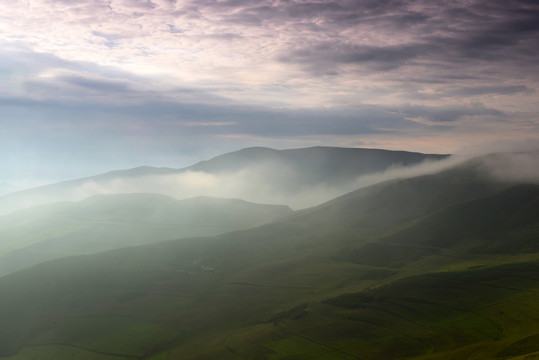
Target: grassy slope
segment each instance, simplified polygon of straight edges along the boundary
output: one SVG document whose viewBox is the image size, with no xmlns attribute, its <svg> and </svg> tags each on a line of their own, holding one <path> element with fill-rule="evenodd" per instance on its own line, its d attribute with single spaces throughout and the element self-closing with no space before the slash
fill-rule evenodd
<svg viewBox="0 0 539 360">
<path fill-rule="evenodd" d="M 139 245 L 180 238 L 198 236 L 209 236 L 256 226 L 274 221 L 292 213 L 288 207 L 284 206 L 255 204 L 239 200 L 210 198 L 199 197 L 180 201 L 169 197 L 153 194 L 121 194 L 96 196 L 79 202 L 51 204 L 20 211 L 0 218 L 0 275 L 48 260 L 65 256 L 92 253 L 128 246 Z"/>
<path fill-rule="evenodd" d="M 448 253 L 454 256 L 465 253 L 482 255 L 489 254 L 510 254 L 533 253 L 539 251 L 539 243 L 536 239 L 539 228 L 539 185 L 517 185 L 483 198 L 449 206 L 417 220 L 402 229 L 354 248 L 348 248 L 343 257 L 351 261 L 364 264 L 397 267 L 404 265 L 408 262 L 429 255 Z"/>
<path fill-rule="evenodd" d="M 483 254 L 446 243 L 439 251 L 401 259 L 399 265 L 348 261 L 342 254 L 354 251 L 369 243 L 414 241 L 417 228 L 431 226 L 433 231 L 448 224 L 438 214 L 461 207 L 478 216 L 487 209 L 507 220 L 516 212 L 519 216 L 502 224 L 507 234 L 527 232 L 530 244 L 538 237 L 533 196 L 538 195 L 535 187 L 504 189 L 504 185 L 490 183 L 460 168 L 454 172 L 391 183 L 350 194 L 284 222 L 213 238 L 193 239 L 114 251 L 96 255 L 54 261 L 0 279 L 0 316 L 1 320 L 0 353 L 14 359 L 30 358 L 38 352 L 41 359 L 55 359 L 70 351 L 78 352 L 77 358 L 100 359 L 119 358 L 174 359 L 313 359 L 474 358 L 478 359 L 511 358 L 538 351 L 534 342 L 539 322 L 538 255 L 526 248 L 526 252 Z M 472 231 L 481 234 L 489 222 L 483 221 Z M 200 271 L 202 265 L 216 267 L 214 272 Z M 519 200 L 507 208 L 506 198 Z M 524 190 L 526 196 L 506 195 Z M 453 230 L 469 233 L 466 226 Z"/>
</svg>

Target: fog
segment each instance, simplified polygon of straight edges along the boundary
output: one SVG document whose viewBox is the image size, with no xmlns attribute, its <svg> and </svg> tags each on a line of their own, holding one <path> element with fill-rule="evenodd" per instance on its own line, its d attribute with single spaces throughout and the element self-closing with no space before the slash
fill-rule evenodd
<svg viewBox="0 0 539 360">
<path fill-rule="evenodd" d="M 156 175 L 131 178 L 117 178 L 102 182 L 91 180 L 85 181 L 82 185 L 72 188 L 67 195 L 70 200 L 79 200 L 98 194 L 133 193 L 158 193 L 181 199 L 199 196 L 209 196 L 225 198 L 239 198 L 250 202 L 287 205 L 296 210 L 315 206 L 352 191 L 381 182 L 401 178 L 405 178 L 435 173 L 470 160 L 471 156 L 455 155 L 444 160 L 436 161 L 426 161 L 418 165 L 410 166 L 395 165 L 384 171 L 348 179 L 337 178 L 332 181 L 317 181 L 313 179 L 306 180 L 305 175 L 298 169 L 277 161 L 268 161 L 237 171 L 214 173 L 199 171 L 189 171 L 168 175 Z M 539 150 L 534 151 L 499 153 L 479 157 L 480 168 L 494 178 L 502 181 L 539 183 Z"/>
<path fill-rule="evenodd" d="M 75 201 L 101 194 L 134 193 L 156 193 L 182 199 L 199 196 L 209 196 L 227 198 L 239 198 L 250 202 L 287 205 L 296 210 L 317 205 L 354 190 L 382 181 L 425 174 L 435 172 L 454 165 L 466 159 L 458 156 L 439 161 L 428 161 L 415 166 L 394 165 L 385 171 L 357 177 L 316 173 L 305 174 L 305 169 L 297 169 L 280 161 L 267 161 L 235 171 L 209 172 L 189 170 L 172 174 L 122 177 L 118 177 L 106 179 L 94 178 L 27 191 L 0 197 L 0 213 L 7 213 L 31 206 L 58 201 Z"/>
<path fill-rule="evenodd" d="M 320 172 L 306 171 L 276 160 L 269 160 L 234 171 L 222 171 L 210 172 L 189 170 L 163 175 L 95 177 L 38 188 L 27 191 L 0 196 L 0 214 L 5 214 L 37 205 L 61 201 L 77 201 L 101 194 L 138 193 L 153 193 L 167 195 L 179 200 L 199 196 L 208 196 L 224 198 L 237 198 L 256 203 L 289 205 L 294 210 L 312 207 L 354 190 L 388 180 L 417 176 L 441 171 L 469 160 L 473 155 L 455 155 L 439 161 L 426 161 L 418 165 L 411 166 L 393 165 L 385 171 L 356 177 L 339 174 L 324 174 Z M 539 183 L 539 150 L 496 153 L 478 157 L 480 170 L 501 181 Z"/>
<path fill-rule="evenodd" d="M 349 180 L 337 179 L 332 183 L 326 182 L 318 182 L 313 179 L 305 182 L 304 175 L 299 170 L 275 161 L 262 163 L 239 171 L 216 174 L 204 172 L 192 171 L 171 175 L 148 176 L 132 179 L 126 179 L 118 178 L 105 183 L 87 182 L 73 190 L 73 197 L 81 199 L 96 194 L 107 194 L 125 192 L 141 192 L 160 193 L 179 199 L 187 198 L 201 195 L 228 198 L 239 198 L 244 200 L 258 203 L 279 204 L 287 205 L 296 210 L 317 205 L 354 190 L 383 181 L 437 172 L 466 160 L 466 157 L 451 157 L 446 160 L 436 161 L 428 161 L 415 166 L 406 167 L 399 165 L 392 166 L 387 171 L 357 177 Z"/>
<path fill-rule="evenodd" d="M 499 180 L 510 182 L 522 182 L 539 184 L 539 150 L 534 150 L 532 151 L 504 153 L 495 153 L 481 158 L 481 168 L 490 175 Z"/>
</svg>

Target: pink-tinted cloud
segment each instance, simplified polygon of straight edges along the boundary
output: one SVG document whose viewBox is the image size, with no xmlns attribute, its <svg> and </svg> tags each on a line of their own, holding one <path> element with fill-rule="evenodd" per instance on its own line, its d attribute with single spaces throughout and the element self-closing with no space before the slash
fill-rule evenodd
<svg viewBox="0 0 539 360">
<path fill-rule="evenodd" d="M 29 1 L 0 1 L 0 124 L 3 128 L 0 149 L 11 154 L 18 144 L 27 144 L 38 154 L 71 154 L 75 158 L 89 153 L 104 159 L 112 150 L 118 154 L 115 164 L 138 165 L 161 156 L 172 159 L 178 152 L 203 153 L 209 146 L 216 153 L 262 142 L 267 146 L 356 145 L 448 152 L 456 151 L 474 140 L 481 143 L 539 137 L 539 108 L 536 90 L 539 86 L 539 4 L 524 0 L 474 0 L 443 2 L 426 1 L 274 0 L 37 0 Z M 159 155 L 143 157 L 144 151 L 135 149 L 135 142 L 143 142 Z"/>
</svg>

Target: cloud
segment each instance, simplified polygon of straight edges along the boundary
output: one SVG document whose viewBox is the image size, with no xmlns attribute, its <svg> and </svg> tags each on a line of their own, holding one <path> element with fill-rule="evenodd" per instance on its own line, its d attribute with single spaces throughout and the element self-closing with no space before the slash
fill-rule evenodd
<svg viewBox="0 0 539 360">
<path fill-rule="evenodd" d="M 97 91 L 106 93 L 115 92 L 119 92 L 126 93 L 130 91 L 130 87 L 128 83 L 124 81 L 113 81 L 106 79 L 93 79 L 88 77 L 76 76 L 64 76 L 59 78 L 68 84 L 84 88 L 93 91 Z"/>
<path fill-rule="evenodd" d="M 492 85 L 490 86 L 485 86 L 465 87 L 452 90 L 448 91 L 447 95 L 451 96 L 455 96 L 466 97 L 480 95 L 512 95 L 524 93 L 534 93 L 536 90 L 525 85 L 506 85 L 498 86 Z"/>
<path fill-rule="evenodd" d="M 457 81 L 461 78 L 450 77 L 447 81 L 438 81 L 438 83 L 442 83 L 445 85 L 438 90 L 430 93 L 410 92 L 408 94 L 410 99 L 423 100 L 438 100 L 452 98 L 474 98 L 490 96 L 528 95 L 534 94 L 536 90 L 525 85 L 493 85 L 475 86 L 455 87 L 448 84 L 452 81 Z M 474 78 L 472 77 L 465 77 L 466 80 Z M 411 78 L 409 81 L 413 81 Z"/>
<path fill-rule="evenodd" d="M 445 145 L 438 151 L 447 153 L 471 141 L 465 134 L 471 134 L 481 142 L 485 138 L 538 136 L 538 109 L 534 92 L 539 86 L 539 4 L 530 0 L 464 0 L 436 2 L 424 0 L 361 1 L 339 0 L 196 0 L 177 1 L 159 0 L 86 0 L 70 1 L 36 0 L 0 3 L 0 102 L 1 148 L 12 155 L 23 144 L 36 154 L 51 154 L 47 159 L 75 167 L 82 157 L 90 169 L 90 158 L 112 161 L 109 167 L 162 163 L 161 158 L 173 159 L 183 152 L 213 155 L 251 145 L 287 146 L 375 144 L 379 147 L 408 148 L 419 151 Z"/>
<path fill-rule="evenodd" d="M 486 60 L 490 65 L 499 63 L 502 68 L 507 62 L 531 62 L 537 56 L 539 24 L 539 9 L 537 5 L 529 2 L 512 1 L 435 3 L 423 1 L 400 2 L 384 2 L 378 5 L 368 2 L 334 2 L 335 6 L 319 8 L 319 22 L 344 31 L 352 26 L 356 35 L 364 35 L 354 38 L 344 37 L 325 39 L 321 37 L 310 37 L 304 46 L 298 50 L 294 45 L 278 57 L 282 61 L 299 63 L 306 69 L 317 72 L 323 67 L 336 69 L 347 64 L 356 64 L 358 71 L 391 71 L 405 66 L 420 67 L 438 67 L 443 64 L 453 70 L 482 69 L 476 60 Z M 339 27 L 338 14 L 345 14 L 349 22 L 341 22 Z"/>
<path fill-rule="evenodd" d="M 492 154 L 481 158 L 480 161 L 481 169 L 491 176 L 501 181 L 521 183 L 521 182 L 539 184 L 539 151 L 537 148 L 534 150 L 522 152 L 498 153 Z"/>
<path fill-rule="evenodd" d="M 463 119 L 473 119 L 476 125 L 488 125 L 489 119 L 508 121 L 508 114 L 486 106 L 461 103 L 457 106 L 439 105 L 408 105 L 346 104 L 329 107 L 312 104 L 308 107 L 277 107 L 230 100 L 220 95 L 221 87 L 190 86 L 134 74 L 116 68 L 60 59 L 50 55 L 35 54 L 28 51 L 23 58 L 24 70 L 17 74 L 18 78 L 27 76 L 23 85 L 25 90 L 18 94 L 7 93 L 0 97 L 3 114 L 0 123 L 4 130 L 0 135 L 3 153 L 18 154 L 22 145 L 29 151 L 20 162 L 44 170 L 35 163 L 48 163 L 47 179 L 53 177 L 55 172 L 64 171 L 66 177 L 91 175 L 95 172 L 142 165 L 161 165 L 177 166 L 178 153 L 190 153 L 193 161 L 207 155 L 213 155 L 247 146 L 265 145 L 275 147 L 291 147 L 321 145 L 355 146 L 371 142 L 366 140 L 380 135 L 392 141 L 378 147 L 397 149 L 424 150 L 404 143 L 402 137 L 410 144 L 434 133 L 449 133 L 463 124 Z M 16 57 L 14 53 L 3 59 L 10 61 Z M 500 91 L 521 90 L 503 87 Z M 71 171 L 61 170 L 68 163 Z M 428 148 L 432 152 L 450 152 Z M 32 172 L 31 178 L 39 176 Z M 97 165 L 103 161 L 108 165 Z"/>
<path fill-rule="evenodd" d="M 538 53 L 539 9 L 536 3 L 525 1 L 479 1 L 431 2 L 426 0 L 404 1 L 369 1 L 321 0 L 316 2 L 267 0 L 263 1 L 97 1 L 57 2 L 38 0 L 27 6 L 21 3 L 5 8 L 4 38 L 23 43 L 39 51 L 57 54 L 60 58 L 75 60 L 90 59 L 94 63 L 124 66 L 128 71 L 172 74 L 179 79 L 195 80 L 194 73 L 210 82 L 230 83 L 231 78 L 247 90 L 240 93 L 260 93 L 262 84 L 271 82 L 294 85 L 294 90 L 313 85 L 312 75 L 334 76 L 344 83 L 351 76 L 363 75 L 366 86 L 375 81 L 391 81 L 398 72 L 398 77 L 420 72 L 423 84 L 446 83 L 450 76 L 459 76 L 461 80 L 474 76 L 484 82 L 478 87 L 511 86 L 515 84 L 500 84 L 500 75 L 505 79 L 510 76 L 528 77 L 520 86 L 536 88 L 537 74 L 528 74 L 525 69 L 533 66 Z M 282 92 L 281 101 L 286 102 L 294 98 L 292 92 Z M 451 91 L 436 91 L 451 97 Z M 324 83 L 317 93 L 324 94 Z M 227 96 L 235 96 L 238 92 L 227 92 Z M 392 77 L 375 78 L 385 73 Z"/>
<path fill-rule="evenodd" d="M 465 117 L 489 116 L 491 118 L 502 119 L 506 117 L 506 114 L 498 110 L 486 108 L 479 104 L 468 106 L 435 107 L 419 106 L 405 106 L 395 111 L 402 114 L 407 118 L 421 118 L 429 121 L 442 123 L 453 122 L 460 120 Z"/>
<path fill-rule="evenodd" d="M 100 147 L 113 134 L 121 137 L 148 134 L 158 137 L 162 142 L 177 141 L 179 137 L 198 135 L 247 134 L 262 137 L 288 137 L 316 135 L 370 134 L 418 127 L 422 125 L 405 120 L 402 115 L 382 106 L 359 104 L 347 107 L 276 108 L 262 105 L 247 105 L 241 102 L 230 100 L 218 95 L 220 88 L 212 89 L 182 86 L 172 86 L 162 81 L 135 75 L 108 67 L 91 65 L 81 62 L 68 62 L 48 55 L 44 63 L 39 55 L 34 59 L 31 53 L 26 53 L 26 67 L 33 70 L 23 84 L 25 92 L 16 95 L 0 96 L 0 105 L 19 113 L 19 123 L 33 123 L 20 132 L 21 139 L 36 130 L 35 137 L 39 134 L 46 134 L 50 142 L 58 141 L 58 137 L 68 136 L 74 139 L 85 137 Z M 17 76 L 24 77 L 26 70 Z"/>
<path fill-rule="evenodd" d="M 309 70 L 317 73 L 332 74 L 338 73 L 339 66 L 348 64 L 361 65 L 366 69 L 370 71 L 386 71 L 393 70 L 405 65 L 415 58 L 419 56 L 421 52 L 426 52 L 429 46 L 418 44 L 413 44 L 382 46 L 374 46 L 354 45 L 346 43 L 334 42 L 323 42 L 307 47 L 292 50 L 279 58 L 280 61 L 294 63 L 298 63 L 306 65 Z"/>
</svg>

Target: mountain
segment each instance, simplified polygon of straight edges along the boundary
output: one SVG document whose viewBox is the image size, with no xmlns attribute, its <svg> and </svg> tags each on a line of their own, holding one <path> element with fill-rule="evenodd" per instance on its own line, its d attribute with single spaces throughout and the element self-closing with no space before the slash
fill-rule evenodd
<svg viewBox="0 0 539 360">
<path fill-rule="evenodd" d="M 241 198 L 252 202 L 285 204 L 296 207 L 312 206 L 359 187 L 356 181 L 360 176 L 382 172 L 388 169 L 416 165 L 426 161 L 436 161 L 447 158 L 448 155 L 425 154 L 401 151 L 366 149 L 323 147 L 315 147 L 303 149 L 277 150 L 266 148 L 249 148 L 225 154 L 181 169 L 142 167 L 127 170 L 115 171 L 91 177 L 62 182 L 0 196 L 0 215 L 36 205 L 67 200 L 81 200 L 90 196 L 100 194 L 129 193 L 157 193 L 181 199 L 202 195 L 229 198 Z"/>
<path fill-rule="evenodd" d="M 263 163 L 273 163 L 277 166 L 297 169 L 296 177 L 303 182 L 312 183 L 332 183 L 347 182 L 359 176 L 383 171 L 392 166 L 411 166 L 427 160 L 435 161 L 447 158 L 449 155 L 427 154 L 403 151 L 395 151 L 376 149 L 325 147 L 315 147 L 299 149 L 277 150 L 259 147 L 253 147 L 222 155 L 209 160 L 200 162 L 189 168 L 193 170 L 214 173 L 236 171 Z"/>
<path fill-rule="evenodd" d="M 115 248 L 153 243 L 166 240 L 197 236 L 208 236 L 256 226 L 277 220 L 291 214 L 292 210 L 286 206 L 257 204 L 235 199 L 223 199 L 204 197 L 181 200 L 155 194 L 117 194 L 115 195 L 97 195 L 81 201 L 48 204 L 23 210 L 0 217 L 0 274 L 4 274 L 55 258 L 73 255 L 94 253 Z"/>
<path fill-rule="evenodd" d="M 61 358 L 94 359 L 412 359 L 534 359 L 539 353 L 539 255 L 537 243 L 539 236 L 539 185 L 492 177 L 485 167 L 485 157 L 434 174 L 390 181 L 354 191 L 319 206 L 303 210 L 275 223 L 213 237 L 185 239 L 51 261 L 0 278 L 0 356 L 11 360 L 37 357 L 44 360 Z"/>
</svg>

